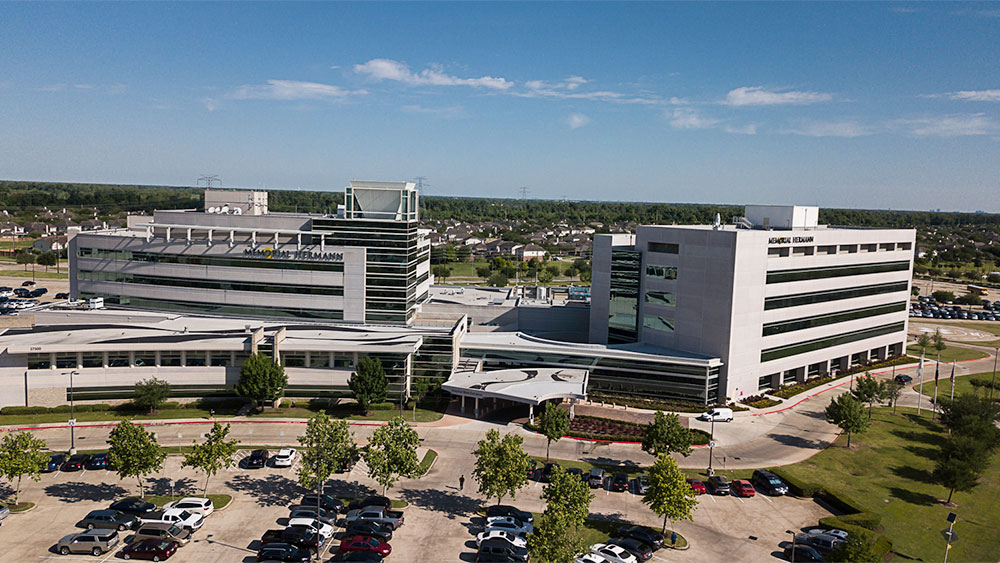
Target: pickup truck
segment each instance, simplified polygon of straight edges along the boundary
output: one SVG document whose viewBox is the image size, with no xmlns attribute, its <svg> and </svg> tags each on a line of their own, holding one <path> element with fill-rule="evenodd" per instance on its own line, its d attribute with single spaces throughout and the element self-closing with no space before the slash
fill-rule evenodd
<svg viewBox="0 0 1000 563">
<path fill-rule="evenodd" d="M 284 529 L 275 529 L 267 530 L 261 538 L 261 545 L 276 544 L 288 544 L 305 549 L 318 548 L 323 545 L 323 538 L 317 533 L 311 530 L 304 528 L 288 528 Z"/>
<path fill-rule="evenodd" d="M 381 525 L 390 530 L 394 530 L 400 528 L 404 523 L 403 511 L 395 511 L 379 506 L 369 506 L 360 509 L 349 511 L 344 519 L 347 524 L 357 521 L 362 522 L 371 522 Z"/>
<path fill-rule="evenodd" d="M 149 513 L 141 517 L 141 523 L 166 523 L 173 524 L 193 532 L 201 528 L 205 519 L 201 516 L 182 509 L 168 509 Z"/>
</svg>

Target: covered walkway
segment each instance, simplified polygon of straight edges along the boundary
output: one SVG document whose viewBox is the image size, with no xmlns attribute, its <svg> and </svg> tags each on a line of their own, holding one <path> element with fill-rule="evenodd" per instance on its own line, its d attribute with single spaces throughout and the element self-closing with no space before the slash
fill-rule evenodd
<svg viewBox="0 0 1000 563">
<path fill-rule="evenodd" d="M 573 412 L 573 402 L 586 399 L 586 389 L 589 373 L 586 369 L 525 368 L 483 372 L 479 371 L 462 371 L 454 372 L 448 381 L 442 384 L 442 389 L 461 398 L 461 413 L 466 413 L 466 398 L 472 398 L 474 402 L 473 413 L 477 419 L 480 415 L 480 400 L 491 399 L 495 405 L 498 400 L 529 405 L 529 420 L 533 422 L 534 407 L 548 400 L 559 399 L 571 399 L 571 416 Z"/>
</svg>

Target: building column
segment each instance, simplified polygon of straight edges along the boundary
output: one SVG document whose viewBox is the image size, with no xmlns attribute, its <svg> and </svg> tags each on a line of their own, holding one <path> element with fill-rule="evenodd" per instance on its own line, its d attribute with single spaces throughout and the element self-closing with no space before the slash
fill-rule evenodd
<svg viewBox="0 0 1000 563">
<path fill-rule="evenodd" d="M 296 248 L 297 250 L 301 250 L 302 244 L 302 236 L 299 232 L 296 236 Z"/>
<path fill-rule="evenodd" d="M 570 420 L 573 420 L 575 417 L 575 405 L 577 401 L 576 399 L 571 399 L 569 405 L 570 403 L 569 416 Z"/>
<path fill-rule="evenodd" d="M 465 398 L 467 398 L 463 395 L 461 396 L 460 397 L 460 412 L 465 415 Z"/>
<path fill-rule="evenodd" d="M 475 397 L 474 413 L 474 417 L 478 420 L 480 412 L 479 407 L 479 397 Z"/>
<path fill-rule="evenodd" d="M 807 368 L 808 367 L 804 366 L 799 368 L 795 368 L 795 380 L 798 384 L 806 381 L 807 373 Z"/>
<path fill-rule="evenodd" d="M 171 227 L 166 227 L 165 232 L 165 240 L 170 243 L 171 237 Z"/>
<path fill-rule="evenodd" d="M 207 232 L 207 245 L 210 246 L 214 243 L 213 242 L 214 229 L 208 229 Z"/>
<path fill-rule="evenodd" d="M 192 229 L 187 227 L 186 232 L 186 240 L 189 245 L 192 241 Z"/>
<path fill-rule="evenodd" d="M 235 230 L 230 230 L 229 235 L 229 245 L 232 249 L 235 243 L 234 237 L 235 239 Z"/>
<path fill-rule="evenodd" d="M 325 234 L 321 234 L 320 237 L 320 242 L 321 252 L 325 252 Z"/>
<path fill-rule="evenodd" d="M 256 249 L 257 247 L 257 232 L 252 230 L 251 235 L 251 244 L 252 248 Z"/>
<path fill-rule="evenodd" d="M 529 404 L 529 424 L 533 425 L 534 423 L 534 406 L 533 404 Z"/>
</svg>

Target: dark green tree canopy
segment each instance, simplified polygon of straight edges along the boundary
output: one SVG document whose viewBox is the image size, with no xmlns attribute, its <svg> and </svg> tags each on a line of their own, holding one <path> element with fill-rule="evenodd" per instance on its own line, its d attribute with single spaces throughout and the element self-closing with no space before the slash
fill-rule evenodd
<svg viewBox="0 0 1000 563">
<path fill-rule="evenodd" d="M 537 422 L 540 432 L 546 437 L 547 441 L 546 459 L 549 459 L 549 449 L 552 442 L 557 441 L 568 432 L 570 423 L 569 418 L 569 413 L 551 402 L 547 402 L 544 410 L 538 418 Z"/>
<path fill-rule="evenodd" d="M 240 379 L 234 390 L 237 394 L 253 401 L 258 408 L 266 402 L 275 401 L 282 396 L 287 385 L 287 377 L 284 371 L 284 367 L 266 355 L 257 353 L 250 356 L 242 368 Z"/>
<path fill-rule="evenodd" d="M 691 452 L 692 437 L 689 429 L 682 426 L 678 415 L 673 413 L 667 414 L 661 411 L 657 411 L 654 416 L 654 421 L 647 426 L 642 441 L 642 449 L 655 457 L 661 454 L 679 453 L 687 457 Z"/>
<path fill-rule="evenodd" d="M 140 381 L 135 384 L 135 389 L 132 401 L 137 407 L 152 413 L 161 405 L 166 401 L 170 394 L 170 384 L 166 381 L 158 379 L 155 376 L 149 379 Z"/>
<path fill-rule="evenodd" d="M 388 381 L 380 359 L 365 356 L 359 359 L 356 369 L 348 382 L 349 386 L 362 410 L 367 413 L 370 409 L 372 404 L 380 403 L 386 400 L 388 388 Z"/>
</svg>

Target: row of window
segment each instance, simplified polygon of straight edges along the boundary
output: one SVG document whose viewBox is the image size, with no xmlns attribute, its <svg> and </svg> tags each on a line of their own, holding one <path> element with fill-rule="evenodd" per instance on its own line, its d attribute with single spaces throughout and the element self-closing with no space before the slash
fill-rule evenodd
<svg viewBox="0 0 1000 563">
<path fill-rule="evenodd" d="M 859 252 L 866 253 L 889 251 L 907 251 L 912 249 L 912 243 L 908 242 L 901 243 L 876 243 L 833 245 L 781 247 L 768 247 L 768 257 L 808 256 L 819 255 L 854 254 Z"/>
<path fill-rule="evenodd" d="M 339 320 L 343 320 L 343 310 L 329 309 L 310 309 L 287 307 L 276 307 L 226 304 L 203 302 L 187 302 L 183 301 L 88 293 L 82 293 L 80 298 L 85 299 L 100 297 L 104 298 L 106 304 L 123 305 L 133 307 L 186 312 L 240 315 L 259 317 L 294 317 Z"/>
<path fill-rule="evenodd" d="M 770 336 L 817 327 L 903 311 L 907 310 L 907 302 L 898 302 L 880 306 L 854 309 L 847 311 L 827 314 L 763 324 L 762 336 Z"/>
<path fill-rule="evenodd" d="M 612 257 L 610 277 L 610 292 L 608 338 L 608 343 L 621 343 L 636 342 L 638 337 L 638 313 L 639 281 L 641 257 L 639 252 L 628 250 L 612 250 Z"/>
<path fill-rule="evenodd" d="M 679 245 L 674 243 L 648 242 L 647 244 L 647 248 L 649 252 L 672 254 L 679 254 Z"/>
<path fill-rule="evenodd" d="M 806 305 L 868 296 L 907 291 L 909 282 L 905 281 L 860 286 L 844 289 L 821 291 L 765 298 L 764 309 L 769 310 Z"/>
<path fill-rule="evenodd" d="M 27 354 L 27 369 L 65 369 L 119 367 L 202 367 L 206 366 L 221 367 L 242 365 L 249 356 L 243 352 L 219 351 L 160 351 L 137 351 L 130 353 L 126 351 L 116 351 L 112 352 L 94 352 L 42 354 Z"/>
<path fill-rule="evenodd" d="M 906 325 L 903 321 L 828 337 L 811 340 L 784 346 L 766 349 L 761 352 L 761 362 L 765 362 L 797 355 L 813 351 L 858 341 L 902 331 Z"/>
<path fill-rule="evenodd" d="M 344 263 L 338 263 L 284 260 L 260 258 L 258 259 L 195 255 L 166 254 L 153 252 L 122 250 L 111 250 L 80 247 L 77 253 L 78 257 L 144 262 L 229 267 L 307 270 L 339 272 L 344 272 Z"/>
<path fill-rule="evenodd" d="M 677 277 L 677 267 L 673 266 L 664 266 L 647 264 L 646 269 L 646 274 L 647 278 L 670 280 L 675 280 Z"/>
<path fill-rule="evenodd" d="M 77 277 L 82 280 L 130 283 L 148 285 L 222 290 L 231 291 L 247 291 L 277 293 L 287 293 L 336 296 L 343 296 L 345 289 L 341 286 L 322 286 L 295 284 L 250 282 L 251 281 L 231 281 L 205 280 L 190 278 L 176 278 L 164 276 L 157 276 L 109 271 L 100 271 L 80 270 Z"/>
<path fill-rule="evenodd" d="M 768 272 L 766 276 L 766 283 L 779 283 L 840 277 L 900 271 L 908 271 L 910 267 L 909 260 L 858 265 L 847 265 L 786 270 Z"/>
</svg>

